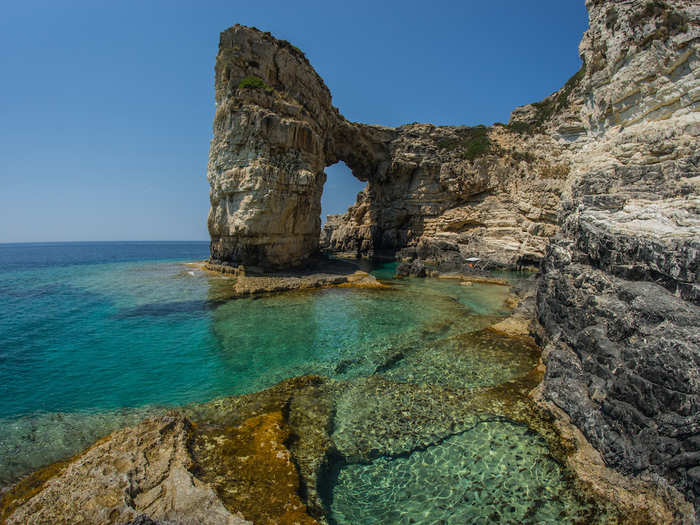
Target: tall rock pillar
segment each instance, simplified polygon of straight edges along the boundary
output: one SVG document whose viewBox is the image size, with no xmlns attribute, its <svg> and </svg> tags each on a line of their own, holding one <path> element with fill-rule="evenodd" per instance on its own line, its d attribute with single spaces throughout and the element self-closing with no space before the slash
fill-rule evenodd
<svg viewBox="0 0 700 525">
<path fill-rule="evenodd" d="M 269 267 L 285 267 L 299 265 L 318 249 L 320 226 L 320 200 L 325 178 L 324 141 L 334 121 L 330 93 L 300 50 L 257 29 L 236 25 L 221 34 L 216 66 L 216 112 L 208 166 L 211 206 L 208 223 L 211 240 L 211 258 L 215 261 Z"/>
</svg>

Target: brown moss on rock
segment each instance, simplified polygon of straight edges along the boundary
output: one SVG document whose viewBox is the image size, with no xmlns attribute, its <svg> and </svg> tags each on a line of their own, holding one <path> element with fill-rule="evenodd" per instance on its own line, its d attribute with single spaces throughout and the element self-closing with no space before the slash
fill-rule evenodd
<svg viewBox="0 0 700 525">
<path fill-rule="evenodd" d="M 192 449 L 197 465 L 197 477 L 213 487 L 228 510 L 241 512 L 245 518 L 257 524 L 289 524 L 310 525 L 318 523 L 306 513 L 306 507 L 299 497 L 299 477 L 290 452 L 284 444 L 290 437 L 290 430 L 280 410 L 251 418 L 236 427 L 203 429 L 196 434 Z"/>
<path fill-rule="evenodd" d="M 63 471 L 69 461 L 62 461 L 40 469 L 32 473 L 21 480 L 0 496 L 0 524 L 4 524 L 6 519 L 19 507 L 28 501 L 42 490 L 46 482 Z"/>
</svg>

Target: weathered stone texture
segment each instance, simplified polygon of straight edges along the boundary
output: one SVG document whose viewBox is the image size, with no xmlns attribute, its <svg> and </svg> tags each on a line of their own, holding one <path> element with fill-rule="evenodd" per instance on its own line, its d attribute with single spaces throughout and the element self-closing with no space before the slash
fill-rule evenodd
<svg viewBox="0 0 700 525">
<path fill-rule="evenodd" d="M 222 32 L 216 66 L 216 112 L 208 171 L 211 206 L 208 223 L 211 236 L 211 256 L 216 261 L 234 261 L 275 266 L 297 265 L 313 253 L 317 247 L 320 224 L 320 196 L 325 179 L 324 140 L 334 123 L 334 112 L 330 105 L 330 93 L 300 51 L 259 31 L 240 26 Z M 242 87 L 241 82 L 247 77 L 264 81 L 265 87 Z"/>
<path fill-rule="evenodd" d="M 566 412 L 609 465 L 628 475 L 656 477 L 660 484 L 671 483 L 700 509 L 700 489 L 694 473 L 700 463 L 700 300 L 698 289 L 700 261 L 700 158 L 697 151 L 700 136 L 698 46 L 700 5 L 682 0 L 671 2 L 589 1 L 590 27 L 579 46 L 587 68 L 580 84 L 587 95 L 579 113 L 591 138 L 572 154 L 572 180 L 561 210 L 562 231 L 547 248 L 538 295 L 538 314 L 546 335 L 544 396 Z"/>
<path fill-rule="evenodd" d="M 98 442 L 80 456 L 69 462 L 62 471 L 48 480 L 36 494 L 29 493 L 24 497 L 18 492 L 15 503 L 6 510 L 10 511 L 3 522 L 10 525 L 94 523 L 92 524 L 118 524 L 130 522 L 144 513 L 156 520 L 173 521 L 181 525 L 241 525 L 249 523 L 240 514 L 227 510 L 210 486 L 202 482 L 191 473 L 193 465 L 189 449 L 193 428 L 188 420 L 178 415 L 147 420 L 135 427 L 127 427 Z"/>
</svg>

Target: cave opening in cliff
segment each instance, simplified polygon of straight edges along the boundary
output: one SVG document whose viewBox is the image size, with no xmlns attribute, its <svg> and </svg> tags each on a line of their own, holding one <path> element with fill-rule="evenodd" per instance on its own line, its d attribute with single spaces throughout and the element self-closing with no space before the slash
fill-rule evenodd
<svg viewBox="0 0 700 525">
<path fill-rule="evenodd" d="M 354 205 L 357 199 L 357 194 L 363 191 L 368 182 L 361 181 L 355 177 L 350 169 L 342 160 L 324 169 L 327 175 L 327 179 L 323 189 L 321 201 L 321 222 L 322 226 L 326 224 L 328 215 L 344 214 L 350 206 Z"/>
</svg>

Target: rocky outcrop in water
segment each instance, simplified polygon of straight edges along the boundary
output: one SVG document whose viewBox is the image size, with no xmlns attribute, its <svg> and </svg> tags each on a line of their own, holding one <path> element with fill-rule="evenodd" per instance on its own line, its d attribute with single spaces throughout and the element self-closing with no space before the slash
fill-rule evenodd
<svg viewBox="0 0 700 525">
<path fill-rule="evenodd" d="M 320 231 L 320 198 L 325 180 L 324 167 L 343 160 L 357 177 L 369 183 L 356 204 L 327 230 L 324 248 L 362 256 L 414 247 L 418 256 L 437 253 L 439 258 L 454 262 L 477 255 L 503 265 L 538 261 L 544 253 L 547 239 L 557 231 L 556 214 L 561 190 L 569 168 L 560 143 L 543 134 L 522 134 L 508 127 L 437 127 L 426 123 L 390 128 L 348 122 L 331 104 L 331 94 L 302 53 L 288 43 L 251 28 L 236 26 L 222 33 L 216 68 L 216 115 L 208 169 L 211 203 L 209 222 L 212 261 L 268 267 L 288 267 L 302 264 L 318 251 Z"/>
</svg>

